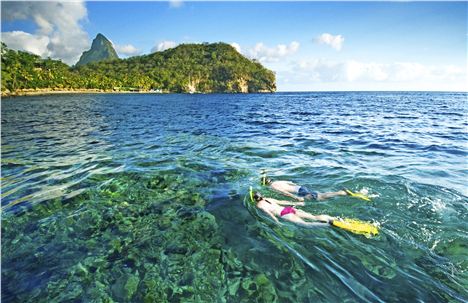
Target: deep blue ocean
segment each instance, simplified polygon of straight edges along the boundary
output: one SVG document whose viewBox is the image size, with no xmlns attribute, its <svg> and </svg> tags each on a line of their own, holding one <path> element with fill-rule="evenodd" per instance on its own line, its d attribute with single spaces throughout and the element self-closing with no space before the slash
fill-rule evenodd
<svg viewBox="0 0 468 303">
<path fill-rule="evenodd" d="M 466 93 L 403 92 L 326 92 L 320 93 L 226 94 L 93 94 L 40 96 L 5 98 L 1 102 L 2 278 L 2 301 L 7 302 L 245 302 L 466 302 L 468 298 L 468 105 Z M 250 185 L 265 195 L 279 196 L 259 184 L 262 169 L 273 179 L 289 180 L 320 192 L 340 190 L 345 187 L 355 191 L 367 191 L 372 198 L 371 203 L 349 197 L 340 197 L 308 204 L 302 208 L 309 212 L 371 221 L 380 226 L 380 235 L 370 238 L 334 228 L 305 229 L 289 224 L 279 226 L 248 203 L 246 197 Z"/>
</svg>

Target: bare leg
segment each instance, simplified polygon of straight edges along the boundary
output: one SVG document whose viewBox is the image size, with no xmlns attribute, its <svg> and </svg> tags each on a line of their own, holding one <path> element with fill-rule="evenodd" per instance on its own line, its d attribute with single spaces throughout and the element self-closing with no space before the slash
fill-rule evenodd
<svg viewBox="0 0 468 303">
<path fill-rule="evenodd" d="M 322 227 L 330 225 L 328 223 L 320 222 L 307 222 L 302 219 L 296 214 L 288 214 L 282 217 L 283 219 L 291 222 L 301 226 L 309 228 L 314 227 Z"/>
<path fill-rule="evenodd" d="M 300 218 L 311 219 L 309 220 L 319 221 L 327 223 L 333 220 L 336 220 L 336 218 L 326 215 L 313 215 L 302 210 L 297 209 L 296 211 L 296 215 Z"/>
<path fill-rule="evenodd" d="M 343 190 L 335 192 L 319 193 L 317 195 L 317 200 L 323 200 L 337 196 L 345 196 L 348 194 L 344 191 Z"/>
</svg>

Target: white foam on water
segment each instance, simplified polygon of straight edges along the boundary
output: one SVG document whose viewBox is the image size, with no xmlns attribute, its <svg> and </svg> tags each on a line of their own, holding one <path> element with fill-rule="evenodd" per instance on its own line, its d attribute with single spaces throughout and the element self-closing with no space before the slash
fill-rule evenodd
<svg viewBox="0 0 468 303">
<path fill-rule="evenodd" d="M 365 195 L 369 197 L 370 198 L 375 198 L 380 197 L 380 194 L 378 193 L 373 193 L 369 194 L 369 191 L 370 189 L 366 187 L 364 187 L 358 192 Z"/>
<path fill-rule="evenodd" d="M 430 249 L 432 252 L 434 250 L 440 241 L 440 239 L 436 239 Z"/>
<path fill-rule="evenodd" d="M 432 210 L 435 212 L 440 213 L 447 209 L 447 205 L 441 199 L 437 198 L 433 199 L 430 199 L 432 207 Z"/>
</svg>

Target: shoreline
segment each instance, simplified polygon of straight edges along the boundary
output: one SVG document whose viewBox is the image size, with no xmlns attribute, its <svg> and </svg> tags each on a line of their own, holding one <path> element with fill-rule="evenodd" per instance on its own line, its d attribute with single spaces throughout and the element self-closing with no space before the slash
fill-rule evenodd
<svg viewBox="0 0 468 303">
<path fill-rule="evenodd" d="M 136 91 L 111 90 L 93 89 L 74 89 L 69 90 L 39 89 L 25 89 L 12 92 L 8 90 L 4 91 L 1 91 L 1 98 L 17 97 L 22 96 L 37 96 L 50 95 L 73 94 L 175 94 L 175 92 L 163 91 L 140 90 Z M 404 93 L 419 93 L 417 92 L 426 93 L 428 92 L 433 93 L 463 93 L 467 95 L 468 91 L 309 91 L 260 91 L 251 93 L 245 92 L 191 92 L 183 92 L 179 94 L 253 94 L 286 93 L 336 93 L 351 92 L 374 93 L 378 92 L 387 93 L 393 93 L 397 92 Z"/>
<path fill-rule="evenodd" d="M 27 89 L 13 92 L 7 91 L 1 91 L 1 97 L 4 98 L 8 97 L 31 96 L 53 95 L 70 94 L 170 94 L 175 92 L 161 91 L 142 90 L 134 91 L 119 91 L 111 90 L 89 89 L 63 90 L 37 89 Z M 233 94 L 248 94 L 250 93 L 234 92 L 183 92 L 180 94 L 220 94 L 224 93 Z M 275 93 L 275 91 L 259 91 L 253 93 Z"/>
<path fill-rule="evenodd" d="M 130 94 L 143 94 L 141 93 L 148 94 L 166 94 L 169 92 L 151 91 L 117 91 L 111 90 L 89 89 L 63 90 L 38 89 L 26 89 L 28 90 L 13 91 L 15 92 L 5 91 L 1 91 L 1 98 L 7 97 L 30 96 L 52 95 L 69 94 Z"/>
</svg>

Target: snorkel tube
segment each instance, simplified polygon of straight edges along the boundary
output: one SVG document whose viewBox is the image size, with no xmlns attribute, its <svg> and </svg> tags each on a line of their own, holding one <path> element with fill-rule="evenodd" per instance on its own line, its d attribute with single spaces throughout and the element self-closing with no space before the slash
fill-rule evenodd
<svg viewBox="0 0 468 303">
<path fill-rule="evenodd" d="M 253 189 L 251 185 L 250 187 L 250 192 L 249 190 L 250 199 L 251 203 L 255 203 Z"/>
<path fill-rule="evenodd" d="M 261 185 L 266 186 L 267 180 L 266 170 L 262 170 L 261 183 Z"/>
</svg>

